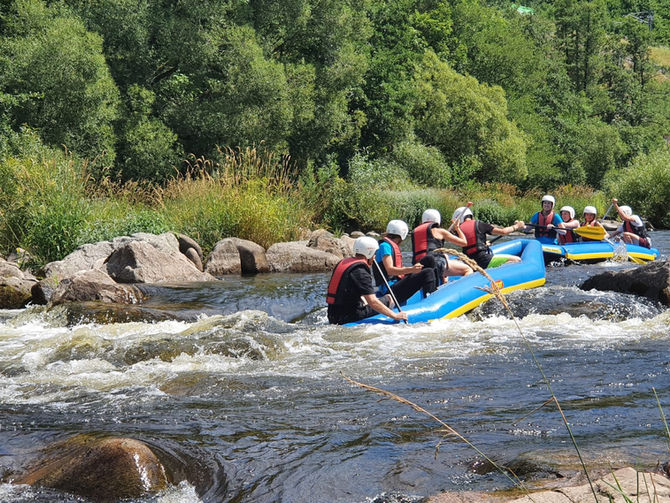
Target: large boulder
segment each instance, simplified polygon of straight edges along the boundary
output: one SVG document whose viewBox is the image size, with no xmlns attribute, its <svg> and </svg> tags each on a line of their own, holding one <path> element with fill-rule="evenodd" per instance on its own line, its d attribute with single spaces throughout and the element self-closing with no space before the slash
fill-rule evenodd
<svg viewBox="0 0 670 503">
<path fill-rule="evenodd" d="M 202 250 L 198 243 L 190 237 L 183 234 L 177 234 L 176 237 L 178 241 L 180 253 L 182 253 L 193 262 L 200 271 L 203 271 L 203 261 L 204 259 Z"/>
<path fill-rule="evenodd" d="M 24 307 L 32 298 L 31 288 L 37 283 L 37 279 L 28 272 L 21 271 L 16 263 L 8 262 L 0 258 L 0 308 L 5 309 L 16 309 Z"/>
<path fill-rule="evenodd" d="M 233 237 L 221 240 L 217 243 L 208 258 L 205 267 L 205 271 L 215 276 L 223 276 L 229 274 L 253 274 L 269 272 L 270 270 L 267 260 L 265 249 L 261 246 L 251 241 Z"/>
<path fill-rule="evenodd" d="M 189 237 L 181 234 L 177 236 L 169 232 L 158 235 L 147 233 L 136 233 L 129 236 L 119 236 L 110 241 L 104 241 L 92 244 L 84 244 L 60 261 L 52 262 L 44 266 L 44 276 L 58 280 L 71 276 L 82 270 L 98 269 L 105 270 L 104 263 L 112 253 L 132 242 L 142 242 L 149 243 L 155 248 L 168 255 L 175 255 L 180 254 L 188 258 L 202 273 L 202 252 L 199 245 Z"/>
<path fill-rule="evenodd" d="M 83 270 L 89 270 L 102 267 L 102 263 L 114 250 L 114 245 L 109 241 L 105 241 L 92 244 L 86 244 L 82 245 L 63 259 L 59 261 L 51 262 L 44 267 L 44 276 L 47 278 L 52 278 L 59 280 L 72 276 L 76 273 Z"/>
<path fill-rule="evenodd" d="M 168 482 L 164 467 L 149 447 L 143 442 L 128 438 L 99 438 L 83 435 L 79 435 L 73 438 L 48 447 L 44 458 L 40 460 L 24 474 L 15 479 L 15 483 L 51 488 L 79 495 L 97 502 L 111 502 L 126 498 L 139 498 L 150 493 L 155 493 L 167 488 Z"/>
<path fill-rule="evenodd" d="M 311 233 L 307 245 L 308 247 L 328 252 L 341 258 L 353 256 L 353 242 L 355 241 L 347 236 L 338 239 L 331 233 L 323 229 L 319 229 Z"/>
<path fill-rule="evenodd" d="M 56 288 L 51 297 L 51 305 L 57 305 L 66 302 L 75 302 L 98 301 L 109 303 L 128 304 L 133 304 L 141 301 L 144 297 L 143 293 L 135 286 L 118 284 L 106 273 L 96 269 L 85 271 L 79 271 L 72 276 L 61 281 Z"/>
<path fill-rule="evenodd" d="M 320 250 L 308 247 L 308 241 L 298 241 L 294 242 L 275 243 L 267 250 L 266 255 L 271 272 L 309 273 L 314 272 L 331 272 L 340 259 L 337 255 Z"/>
<path fill-rule="evenodd" d="M 579 288 L 585 290 L 606 290 L 643 296 L 670 306 L 670 260 L 651 262 L 635 268 L 622 271 L 607 271 L 587 279 Z"/>
<path fill-rule="evenodd" d="M 179 252 L 178 244 L 174 249 L 168 246 L 156 246 L 153 242 L 143 241 L 130 241 L 116 250 L 107 258 L 106 269 L 109 275 L 116 281 L 122 283 L 152 283 L 175 282 L 204 281 L 216 281 L 215 277 L 208 273 L 200 271 L 186 256 Z M 172 237 L 176 243 L 176 238 Z"/>
</svg>

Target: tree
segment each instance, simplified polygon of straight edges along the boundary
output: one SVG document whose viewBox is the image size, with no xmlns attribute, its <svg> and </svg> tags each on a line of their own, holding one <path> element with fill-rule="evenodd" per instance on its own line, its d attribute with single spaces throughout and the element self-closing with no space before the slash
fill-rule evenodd
<svg viewBox="0 0 670 503">
<path fill-rule="evenodd" d="M 15 102 L 10 111 L 12 127 L 16 129 L 24 123 L 34 128 L 47 143 L 58 146 L 64 145 L 82 157 L 94 158 L 104 153 L 106 162 L 113 162 L 115 137 L 112 122 L 117 118 L 119 98 L 118 91 L 110 75 L 103 56 L 101 38 L 85 29 L 81 21 L 65 10 L 47 7 L 40 0 L 20 0 L 15 3 L 15 11 L 7 22 L 8 35 L 0 40 L 0 91 L 13 96 L 30 97 Z"/>
<path fill-rule="evenodd" d="M 437 57 L 432 51 L 427 51 L 414 77 L 414 82 L 417 87 L 418 100 L 414 109 L 417 136 L 426 144 L 436 146 L 444 155 L 446 160 L 453 165 L 474 163 L 476 179 L 480 181 L 504 181 L 517 184 L 527 176 L 525 158 L 527 145 L 525 137 L 507 117 L 507 106 L 503 91 L 500 87 L 481 84 L 472 77 L 460 75 Z"/>
</svg>

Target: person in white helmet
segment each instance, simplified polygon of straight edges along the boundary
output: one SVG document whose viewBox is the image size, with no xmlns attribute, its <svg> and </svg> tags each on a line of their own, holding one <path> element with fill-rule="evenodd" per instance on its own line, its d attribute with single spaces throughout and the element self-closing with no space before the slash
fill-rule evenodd
<svg viewBox="0 0 670 503">
<path fill-rule="evenodd" d="M 612 233 L 611 237 L 622 234 L 624 243 L 636 244 L 646 248 L 651 248 L 651 239 L 647 233 L 644 223 L 638 215 L 633 214 L 632 209 L 628 206 L 619 206 L 617 199 L 613 198 L 612 203 L 617 211 L 623 223 L 618 227 L 616 231 Z"/>
<path fill-rule="evenodd" d="M 448 276 L 463 276 L 473 273 L 472 269 L 462 261 L 447 257 L 442 253 L 433 253 L 437 248 L 444 248 L 446 242 L 459 246 L 464 246 L 466 242 L 465 238 L 457 222 L 454 226 L 455 235 L 440 226 L 442 217 L 437 209 L 426 209 L 422 215 L 422 223 L 413 230 L 412 234 L 413 264 L 421 263 L 425 266 L 435 268 L 438 283 L 446 282 Z"/>
<path fill-rule="evenodd" d="M 604 229 L 603 225 L 597 220 L 597 209 L 593 206 L 589 205 L 584 207 L 583 214 L 584 222 L 580 225 L 590 227 L 600 227 Z M 584 236 L 580 237 L 584 241 L 595 241 L 585 236 Z M 608 239 L 609 235 L 605 230 L 604 239 Z"/>
<path fill-rule="evenodd" d="M 379 245 L 373 237 L 363 236 L 355 240 L 353 247 L 354 256 L 342 259 L 336 266 L 329 282 L 327 294 L 328 314 L 328 319 L 331 324 L 343 324 L 360 320 L 378 313 L 385 315 L 395 320 L 407 320 L 407 314 L 403 312 L 396 312 L 391 309 L 393 302 L 389 294 L 379 299 L 375 293 L 372 274 L 370 269 Z"/>
<path fill-rule="evenodd" d="M 579 220 L 575 218 L 576 212 L 572 206 L 563 206 L 560 210 L 560 215 L 563 223 L 558 226 L 567 232 L 559 233 L 557 237 L 559 244 L 563 244 L 577 242 L 578 236 L 572 231 L 580 226 Z"/>
<path fill-rule="evenodd" d="M 555 228 L 559 226 L 563 222 L 560 216 L 554 212 L 555 198 L 549 194 L 542 197 L 542 210 L 534 214 L 531 218 L 529 223 L 534 227 L 536 239 L 543 243 L 552 244 L 556 244 L 557 241 Z"/>
<path fill-rule="evenodd" d="M 373 272 L 377 286 L 377 295 L 389 293 L 385 283 L 389 284 L 396 299 L 401 305 L 421 288 L 426 296 L 434 291 L 437 286 L 436 274 L 433 267 L 428 266 L 423 263 L 417 263 L 410 267 L 403 266 L 400 244 L 406 237 L 408 233 L 408 226 L 403 220 L 391 220 L 387 225 L 386 233 L 379 242 L 379 248 L 376 253 L 376 260 L 378 267 L 373 267 Z M 385 277 L 381 277 L 380 270 Z"/>
<path fill-rule="evenodd" d="M 475 220 L 472 211 L 468 208 L 457 208 L 454 214 L 454 219 L 459 217 L 461 230 L 466 237 L 466 244 L 463 248 L 463 252 L 476 262 L 483 269 L 496 267 L 508 262 L 520 262 L 521 258 L 515 255 L 503 254 L 494 254 L 490 248 L 487 239 L 487 234 L 502 235 L 506 235 L 518 230 L 523 230 L 526 224 L 522 221 L 515 221 L 515 225 L 502 228 L 479 220 Z"/>
</svg>

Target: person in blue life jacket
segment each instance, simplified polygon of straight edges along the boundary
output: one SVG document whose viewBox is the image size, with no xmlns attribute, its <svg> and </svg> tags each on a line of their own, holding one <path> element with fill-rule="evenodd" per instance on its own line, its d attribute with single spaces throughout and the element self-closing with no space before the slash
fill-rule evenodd
<svg viewBox="0 0 670 503">
<path fill-rule="evenodd" d="M 634 215 L 630 206 L 619 206 L 617 199 L 613 198 L 612 203 L 623 223 L 610 235 L 613 237 L 621 234 L 624 242 L 641 246 L 647 248 L 651 248 L 651 239 L 648 234 L 644 223 L 638 215 Z"/>
<path fill-rule="evenodd" d="M 468 265 L 461 261 L 453 258 L 449 258 L 443 253 L 435 253 L 436 249 L 444 248 L 446 242 L 459 246 L 465 246 L 466 242 L 465 237 L 461 230 L 458 222 L 454 222 L 454 231 L 456 235 L 441 227 L 441 213 L 435 209 L 426 209 L 422 215 L 422 223 L 412 231 L 413 264 L 422 263 L 435 269 L 438 284 L 446 282 L 448 276 L 464 276 L 474 272 Z"/>
<path fill-rule="evenodd" d="M 559 227 L 563 222 L 560 216 L 553 211 L 555 200 L 553 196 L 549 195 L 542 196 L 542 210 L 534 214 L 531 218 L 529 223 L 534 227 L 535 237 L 538 241 L 548 244 L 557 244 L 557 234 L 555 228 Z"/>
<path fill-rule="evenodd" d="M 597 219 L 597 209 L 593 206 L 588 205 L 584 207 L 583 214 L 584 221 L 580 226 L 587 227 L 599 227 L 603 228 L 604 234 L 604 239 L 608 239 L 609 235 L 605 230 L 603 226 Z M 582 241 L 596 241 L 585 236 L 581 236 Z"/>
<path fill-rule="evenodd" d="M 500 235 L 506 235 L 518 230 L 522 230 L 526 227 L 524 221 L 515 221 L 515 225 L 502 228 L 479 220 L 475 220 L 472 211 L 468 208 L 462 207 L 456 209 L 454 213 L 454 219 L 460 217 L 461 222 L 460 227 L 466 238 L 466 244 L 463 248 L 463 252 L 476 262 L 483 269 L 496 267 L 509 262 L 520 262 L 521 258 L 515 255 L 503 254 L 494 254 L 490 248 L 487 239 L 487 234 Z"/>
<path fill-rule="evenodd" d="M 564 244 L 578 241 L 579 236 L 572 231 L 580 226 L 579 220 L 575 218 L 576 212 L 572 206 L 563 206 L 560 210 L 560 215 L 563 222 L 558 227 L 566 230 L 566 232 L 558 233 L 557 238 L 559 244 Z"/>
<path fill-rule="evenodd" d="M 431 257 L 427 257 L 423 262 L 417 263 L 409 267 L 403 266 L 400 244 L 408 235 L 408 225 L 403 220 L 391 220 L 387 225 L 386 232 L 379 242 L 379 248 L 376 253 L 376 261 L 379 267 L 373 267 L 373 272 L 377 286 L 377 295 L 389 293 L 385 283 L 388 283 L 397 301 L 402 304 L 421 288 L 426 296 L 435 291 L 437 284 L 436 274 L 434 268 L 435 261 Z"/>
<path fill-rule="evenodd" d="M 328 304 L 327 313 L 328 319 L 331 324 L 343 324 L 357 321 L 379 313 L 398 321 L 407 319 L 407 313 L 392 311 L 393 303 L 390 294 L 380 298 L 376 296 L 372 273 L 370 268 L 379 245 L 373 237 L 363 236 L 356 239 L 353 246 L 354 256 L 342 259 L 336 266 L 329 282 L 326 299 Z"/>
</svg>

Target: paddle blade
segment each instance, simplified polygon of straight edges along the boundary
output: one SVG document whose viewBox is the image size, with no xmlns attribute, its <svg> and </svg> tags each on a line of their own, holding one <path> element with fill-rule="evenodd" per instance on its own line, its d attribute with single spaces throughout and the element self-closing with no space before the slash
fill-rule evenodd
<svg viewBox="0 0 670 503">
<path fill-rule="evenodd" d="M 604 228 L 598 226 L 594 227 L 586 226 L 582 226 L 572 230 L 573 232 L 583 237 L 594 240 L 602 240 L 605 238 L 606 232 Z"/>
</svg>

